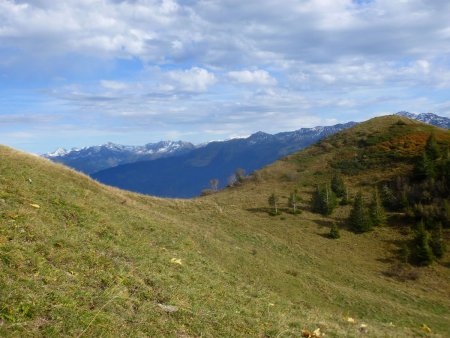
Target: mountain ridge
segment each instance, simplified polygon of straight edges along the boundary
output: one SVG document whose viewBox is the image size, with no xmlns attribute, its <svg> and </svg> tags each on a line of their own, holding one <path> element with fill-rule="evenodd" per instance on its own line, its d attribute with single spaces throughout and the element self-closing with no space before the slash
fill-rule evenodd
<svg viewBox="0 0 450 338">
<path fill-rule="evenodd" d="M 194 149 L 184 155 L 147 161 L 142 161 L 118 166 L 100 171 L 91 175 L 95 179 L 103 183 L 124 189 L 146 194 L 164 197 L 188 198 L 200 195 L 203 189 L 208 188 L 210 179 L 219 179 L 219 188 L 225 187 L 232 178 L 236 170 L 240 168 L 246 172 L 250 173 L 282 157 L 304 148 L 322 138 L 355 125 L 355 121 L 348 123 L 325 127 L 305 128 L 292 132 L 277 133 L 273 135 L 262 132 L 258 132 L 246 138 L 233 139 L 228 141 L 218 142 L 211 142 L 200 148 Z"/>
<path fill-rule="evenodd" d="M 432 113 L 411 113 L 406 111 L 402 111 L 397 113 L 394 115 L 406 117 L 411 119 L 423 122 L 432 125 L 436 126 L 441 128 L 450 129 L 450 118 L 445 117 Z"/>
<path fill-rule="evenodd" d="M 84 173 L 89 174 L 125 163 L 130 163 L 145 160 L 151 160 L 163 157 L 171 156 L 175 156 L 186 153 L 195 148 L 192 143 L 183 141 L 159 141 L 161 142 L 151 143 L 141 146 L 133 146 L 117 144 L 110 142 L 102 145 L 79 148 L 72 148 L 70 151 L 60 147 L 56 151 L 42 155 L 44 157 L 58 163 L 62 163 L 79 171 Z"/>
</svg>

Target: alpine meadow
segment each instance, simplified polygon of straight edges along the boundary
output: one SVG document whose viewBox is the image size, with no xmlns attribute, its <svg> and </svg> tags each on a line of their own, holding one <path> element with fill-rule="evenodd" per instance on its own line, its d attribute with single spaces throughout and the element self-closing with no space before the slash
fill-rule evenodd
<svg viewBox="0 0 450 338">
<path fill-rule="evenodd" d="M 348 221 L 358 194 L 369 205 L 374 191 L 396 186 L 395 181 L 410 179 L 409 187 L 430 180 L 448 186 L 448 151 L 450 136 L 449 131 L 397 116 L 387 116 L 373 119 L 334 135 L 243 178 L 233 186 L 204 197 L 187 200 L 153 198 L 104 186 L 79 173 L 58 164 L 6 148 L 1 147 L 0 178 L 1 190 L 0 269 L 0 336 L 265 336 L 356 337 L 362 335 L 373 337 L 449 336 L 450 330 L 450 302 L 448 291 L 450 287 L 449 254 L 445 251 L 427 266 L 415 260 L 417 248 L 414 243 L 423 210 L 434 209 L 443 242 L 449 243 L 449 213 L 443 215 L 444 201 L 419 197 L 422 207 L 412 200 L 390 210 L 384 199 L 386 219 L 383 225 L 371 225 L 369 232 L 354 231 Z M 426 150 L 430 134 L 439 153 L 438 161 L 447 161 L 446 173 L 432 178 L 415 178 L 419 160 Z M 331 181 L 338 171 L 344 186 L 332 210 L 323 213 L 313 212 L 313 195 L 317 188 L 332 190 Z M 438 225 L 428 222 L 422 229 L 430 240 Z M 272 195 L 277 196 L 278 210 L 275 214 L 268 199 Z M 331 228 L 337 229 L 341 237 L 335 240 L 329 235 Z M 298 201 L 294 214 L 292 200 Z M 408 247 L 409 257 L 402 251 Z M 428 183 L 428 191 L 435 189 Z"/>
<path fill-rule="evenodd" d="M 0 338 L 97 338 L 450 338 L 450 0 L 57 0 L 0 0 Z"/>
</svg>

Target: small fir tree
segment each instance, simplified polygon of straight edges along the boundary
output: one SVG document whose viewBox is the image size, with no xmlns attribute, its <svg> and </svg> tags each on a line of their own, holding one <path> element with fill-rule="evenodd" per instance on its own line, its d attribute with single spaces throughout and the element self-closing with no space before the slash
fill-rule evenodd
<svg viewBox="0 0 450 338">
<path fill-rule="evenodd" d="M 277 195 L 274 193 L 273 193 L 269 196 L 268 201 L 269 205 L 273 208 L 273 212 L 276 216 L 278 213 L 278 203 L 279 199 Z"/>
<path fill-rule="evenodd" d="M 327 186 L 325 187 L 324 196 L 324 206 L 323 210 L 324 210 L 323 214 L 327 215 L 331 215 L 333 211 L 337 205 L 337 201 L 335 193 Z"/>
<path fill-rule="evenodd" d="M 381 198 L 385 207 L 389 209 L 393 209 L 394 210 L 398 208 L 398 203 L 397 199 L 392 190 L 389 186 L 385 185 L 384 185 L 381 190 Z"/>
<path fill-rule="evenodd" d="M 325 215 L 330 215 L 333 211 L 337 204 L 336 196 L 332 190 L 327 186 L 321 188 L 317 185 L 316 191 L 313 193 L 312 206 L 313 211 Z"/>
<path fill-rule="evenodd" d="M 336 239 L 340 238 L 340 232 L 338 226 L 334 223 L 333 223 L 330 229 L 330 231 L 328 235 L 329 238 Z"/>
<path fill-rule="evenodd" d="M 430 246 L 430 237 L 428 233 L 425 229 L 423 221 L 420 221 L 417 226 L 416 232 L 414 240 L 414 253 L 413 251 L 414 258 L 417 264 L 421 265 L 426 266 L 431 264 L 433 260 L 433 255 L 432 250 Z"/>
<path fill-rule="evenodd" d="M 373 193 L 371 202 L 369 206 L 370 219 L 373 226 L 380 226 L 385 225 L 386 221 L 386 214 L 382 204 L 381 201 L 377 188 L 376 187 Z"/>
<path fill-rule="evenodd" d="M 433 254 L 436 258 L 442 258 L 446 251 L 446 246 L 443 238 L 442 229 L 442 225 L 440 222 L 433 231 L 432 234 L 430 244 Z"/>
<path fill-rule="evenodd" d="M 446 228 L 450 228 L 450 204 L 446 198 L 443 202 L 443 205 L 441 211 L 441 218 L 443 222 L 443 226 Z"/>
<path fill-rule="evenodd" d="M 424 151 L 416 163 L 414 167 L 413 174 L 415 179 L 419 180 L 423 180 L 428 177 L 428 172 L 429 162 L 427 154 Z"/>
<path fill-rule="evenodd" d="M 290 194 L 288 201 L 289 207 L 293 208 L 293 213 L 296 214 L 298 213 L 297 207 L 300 199 L 298 195 L 298 191 L 296 189 L 294 192 Z"/>
<path fill-rule="evenodd" d="M 342 197 L 345 195 L 346 189 L 343 179 L 339 172 L 336 172 L 333 176 L 331 182 L 331 190 L 335 193 L 337 197 Z"/>
<path fill-rule="evenodd" d="M 425 152 L 428 158 L 432 161 L 434 161 L 441 157 L 441 151 L 439 146 L 436 141 L 434 134 L 431 134 L 427 140 L 425 147 Z"/>
<path fill-rule="evenodd" d="M 353 205 L 348 221 L 351 230 L 357 233 L 361 233 L 369 231 L 373 228 L 370 219 L 369 214 L 365 205 L 361 191 L 356 195 Z"/>
<path fill-rule="evenodd" d="M 312 211 L 317 213 L 321 213 L 322 211 L 322 210 L 321 191 L 319 187 L 319 185 L 317 185 L 315 190 L 312 195 Z"/>
<path fill-rule="evenodd" d="M 350 200 L 349 191 L 347 186 L 345 189 L 345 192 L 341 200 L 340 204 L 342 205 L 346 205 L 350 204 L 351 201 Z"/>
<path fill-rule="evenodd" d="M 409 262 L 411 254 L 411 252 L 409 248 L 408 244 L 405 243 L 401 246 L 400 251 L 400 258 L 402 262 L 403 263 L 407 264 Z"/>
</svg>

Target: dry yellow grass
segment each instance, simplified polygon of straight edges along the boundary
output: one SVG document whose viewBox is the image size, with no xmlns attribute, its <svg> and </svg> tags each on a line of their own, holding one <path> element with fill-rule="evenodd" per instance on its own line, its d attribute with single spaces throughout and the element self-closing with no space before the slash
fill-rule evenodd
<svg viewBox="0 0 450 338">
<path fill-rule="evenodd" d="M 0 147 L 0 336 L 250 336 L 299 337 L 303 328 L 312 331 L 318 328 L 329 337 L 371 336 L 375 337 L 448 336 L 450 332 L 449 265 L 435 264 L 428 268 L 410 268 L 419 275 L 417 280 L 400 281 L 385 274 L 395 266 L 396 241 L 405 238 L 395 228 L 387 227 L 359 236 L 343 229 L 340 240 L 331 240 L 325 237 L 332 222 L 344 220 L 349 207 L 341 207 L 329 218 L 310 213 L 308 203 L 314 184 L 329 179 L 329 163 L 344 146 L 348 148 L 364 133 L 386 130 L 395 121 L 391 118 L 377 119 L 263 169 L 259 181 L 248 181 L 240 187 L 229 189 L 207 197 L 190 200 L 163 199 L 139 195 L 100 185 L 86 177 L 62 166 L 6 148 Z M 296 187 L 303 198 L 301 215 L 268 216 L 267 196 L 275 190 L 285 205 L 287 196 Z M 352 189 L 367 188 L 370 181 L 384 179 L 393 172 L 376 169 L 345 179 Z M 410 131 L 428 127 L 405 120 Z M 164 311 L 164 306 L 175 306 L 177 311 L 170 313 Z M 408 170 L 408 166 L 399 165 L 396 171 Z M 433 331 L 427 333 L 422 324 Z"/>
</svg>

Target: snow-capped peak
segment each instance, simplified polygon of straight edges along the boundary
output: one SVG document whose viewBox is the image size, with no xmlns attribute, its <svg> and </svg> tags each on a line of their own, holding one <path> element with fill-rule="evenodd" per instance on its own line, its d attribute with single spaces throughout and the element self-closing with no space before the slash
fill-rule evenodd
<svg viewBox="0 0 450 338">
<path fill-rule="evenodd" d="M 396 114 L 396 115 L 405 117 L 423 122 L 429 124 L 439 127 L 449 129 L 450 127 L 450 119 L 446 117 L 440 116 L 433 113 L 419 113 L 421 114 L 414 113 L 410 113 L 405 111 L 401 111 Z"/>
<path fill-rule="evenodd" d="M 45 156 L 50 158 L 51 157 L 55 157 L 67 155 L 70 151 L 69 151 L 66 149 L 61 147 L 52 152 L 45 154 Z"/>
</svg>

